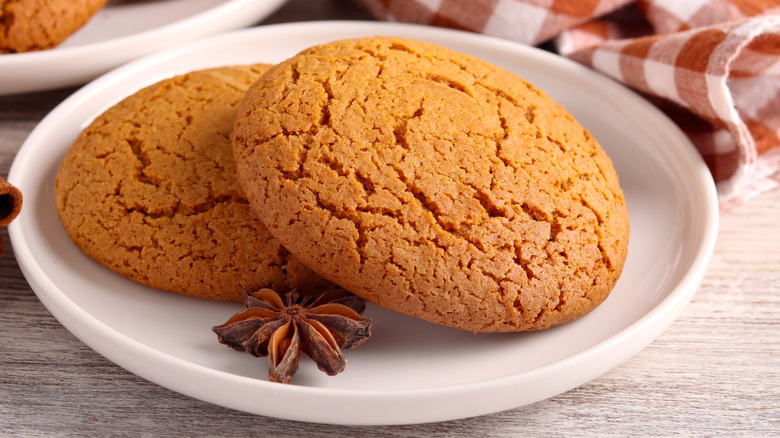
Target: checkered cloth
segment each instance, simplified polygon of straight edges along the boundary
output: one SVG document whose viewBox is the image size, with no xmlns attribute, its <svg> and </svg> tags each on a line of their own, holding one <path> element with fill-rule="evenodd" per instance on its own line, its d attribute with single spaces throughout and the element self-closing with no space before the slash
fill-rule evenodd
<svg viewBox="0 0 780 438">
<path fill-rule="evenodd" d="M 728 209 L 758 194 L 780 186 L 780 0 L 357 0 L 379 19 L 427 24 L 479 32 L 533 45 L 547 43 L 561 54 L 602 72 L 642 93 L 670 116 L 690 138 L 708 165 L 717 184 L 722 209 Z"/>
</svg>

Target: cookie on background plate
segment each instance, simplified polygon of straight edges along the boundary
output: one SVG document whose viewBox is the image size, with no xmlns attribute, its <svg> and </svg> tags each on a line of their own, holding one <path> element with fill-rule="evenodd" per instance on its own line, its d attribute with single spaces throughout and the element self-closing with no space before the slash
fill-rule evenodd
<svg viewBox="0 0 780 438">
<path fill-rule="evenodd" d="M 623 268 L 629 237 L 628 215 L 617 174 L 598 142 L 561 105 L 516 75 L 474 58 L 427 43 L 397 38 L 376 37 L 334 42 L 310 48 L 275 66 L 249 90 L 238 112 L 233 143 L 239 178 L 252 206 L 272 233 L 307 266 L 350 291 L 386 308 L 436 323 L 476 332 L 537 330 L 571 321 L 591 311 L 609 295 Z"/>
<path fill-rule="evenodd" d="M 77 138 L 61 163 L 55 183 L 56 208 L 64 228 L 73 241 L 85 254 L 119 274 L 149 287 L 215 300 L 242 302 L 244 293 L 266 287 L 282 292 L 294 288 L 315 292 L 331 285 L 298 261 L 272 236 L 252 211 L 237 180 L 230 139 L 237 105 L 246 91 L 269 67 L 264 65 L 230 66 L 193 72 L 160 81 L 129 96 L 96 118 Z"/>
<path fill-rule="evenodd" d="M 0 0 L 0 54 L 36 51 L 50 49 L 61 43 L 87 23 L 94 15 L 104 7 L 109 0 Z"/>
</svg>

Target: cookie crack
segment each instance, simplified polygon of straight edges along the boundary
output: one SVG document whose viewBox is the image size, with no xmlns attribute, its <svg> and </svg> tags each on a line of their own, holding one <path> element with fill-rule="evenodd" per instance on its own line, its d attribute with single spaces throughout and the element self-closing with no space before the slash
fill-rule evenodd
<svg viewBox="0 0 780 438">
<path fill-rule="evenodd" d="M 151 160 L 143 148 L 143 140 L 135 136 L 129 136 L 125 141 L 140 164 L 136 169 L 135 176 L 137 180 L 143 183 L 158 186 L 159 181 L 148 177 L 145 171 L 151 163 Z"/>
<path fill-rule="evenodd" d="M 421 77 L 432 82 L 440 84 L 445 86 L 451 89 L 464 94 L 468 96 L 473 99 L 475 98 L 473 92 L 465 85 L 450 78 L 443 75 L 427 71 L 425 75 L 418 75 Z"/>
<path fill-rule="evenodd" d="M 423 116 L 425 112 L 424 107 L 424 97 L 420 102 L 420 104 L 416 110 L 410 115 L 405 117 L 399 117 L 394 126 L 393 127 L 393 132 L 396 146 L 397 145 L 408 151 L 411 150 L 411 146 L 406 139 L 408 123 Z"/>
<path fill-rule="evenodd" d="M 471 186 L 475 193 L 474 199 L 476 199 L 489 218 L 503 218 L 510 219 L 510 214 L 506 209 L 497 205 L 488 193 L 481 189 Z"/>
<path fill-rule="evenodd" d="M 317 206 L 318 207 L 328 212 L 331 217 L 340 220 L 345 220 L 351 222 L 359 237 L 355 241 L 355 251 L 358 255 L 361 268 L 362 269 L 366 261 L 364 251 L 360 251 L 364 246 L 368 240 L 365 231 L 362 226 L 362 222 L 356 213 L 345 209 L 340 208 L 334 204 L 328 202 L 316 193 L 312 191 L 315 195 Z"/>
<path fill-rule="evenodd" d="M 335 99 L 335 94 L 329 81 L 325 80 L 326 81 L 319 82 L 325 92 L 327 96 L 326 104 L 322 106 L 321 111 L 319 122 L 319 126 L 328 127 L 335 131 L 335 129 L 332 125 L 332 119 L 330 109 L 330 102 L 333 102 Z"/>
<path fill-rule="evenodd" d="M 398 220 L 398 215 L 391 211 L 383 211 L 379 209 L 371 207 L 367 201 L 364 206 L 358 206 L 355 211 L 344 209 L 332 204 L 326 202 L 317 195 L 318 205 L 337 218 L 351 221 L 355 225 L 358 235 L 356 242 L 356 251 L 359 255 L 361 270 L 366 261 L 363 249 L 367 244 L 369 240 L 368 236 L 370 232 L 378 228 L 378 226 L 372 226 L 366 227 L 367 224 L 362 219 L 360 213 L 367 213 L 380 214 Z M 323 154 L 320 161 L 325 164 L 339 176 L 348 180 L 355 181 L 361 185 L 366 196 L 366 198 L 375 192 L 375 187 L 372 181 L 355 170 L 349 169 L 342 163 L 327 154 Z"/>
<path fill-rule="evenodd" d="M 457 238 L 462 239 L 484 252 L 488 250 L 484 244 L 478 240 L 471 238 L 465 234 L 459 225 L 451 221 L 443 221 L 444 214 L 432 199 L 427 196 L 422 189 L 421 189 L 402 172 L 404 171 L 393 164 L 388 163 L 389 167 L 394 170 L 401 182 L 406 185 L 408 191 L 417 202 L 417 203 L 428 215 L 432 219 L 439 229 Z"/>
<path fill-rule="evenodd" d="M 402 218 L 394 212 L 373 208 L 366 203 L 365 207 L 359 208 L 355 211 L 340 208 L 326 201 L 320 197 L 316 196 L 318 206 L 327 211 L 335 218 L 349 221 L 353 223 L 358 234 L 358 238 L 355 243 L 360 262 L 361 268 L 366 264 L 366 258 L 364 253 L 361 249 L 365 247 L 370 238 L 369 234 L 380 226 L 369 226 L 361 219 L 361 213 L 373 213 L 391 217 L 402 224 Z M 340 176 L 357 181 L 363 185 L 365 191 L 373 193 L 375 189 L 373 182 L 354 171 L 347 170 L 345 166 L 332 157 L 324 155 L 321 161 Z M 436 220 L 440 228 L 448 232 L 458 235 L 440 220 L 441 214 L 436 206 L 418 189 L 412 184 L 407 183 L 400 169 L 394 168 L 409 190 L 424 209 L 430 212 L 432 217 Z M 480 273 L 499 285 L 503 278 L 482 268 L 475 271 L 474 266 L 470 266 L 471 271 Z M 463 238 L 473 245 L 479 247 L 482 251 L 486 250 L 480 242 L 469 239 L 463 235 L 457 236 Z M 415 244 L 425 245 L 424 241 L 419 241 Z M 399 269 L 403 268 L 396 264 Z M 414 245 L 415 242 L 408 241 Z"/>
</svg>

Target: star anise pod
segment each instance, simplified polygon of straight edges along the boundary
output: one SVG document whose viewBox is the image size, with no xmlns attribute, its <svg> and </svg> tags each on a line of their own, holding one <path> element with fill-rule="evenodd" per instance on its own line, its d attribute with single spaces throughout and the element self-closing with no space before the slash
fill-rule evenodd
<svg viewBox="0 0 780 438">
<path fill-rule="evenodd" d="M 364 300 L 345 291 L 336 289 L 317 296 L 306 296 L 294 291 L 281 295 L 270 289 L 261 289 L 255 292 L 246 294 L 244 303 L 247 308 L 236 314 L 223 324 L 212 328 L 220 342 L 240 351 L 244 351 L 258 357 L 268 355 L 270 364 L 268 380 L 288 384 L 297 370 L 301 350 L 311 357 L 320 369 L 330 375 L 335 375 L 344 370 L 347 362 L 340 350 L 356 347 L 366 341 L 371 335 L 371 319 L 360 316 L 365 308 Z"/>
</svg>

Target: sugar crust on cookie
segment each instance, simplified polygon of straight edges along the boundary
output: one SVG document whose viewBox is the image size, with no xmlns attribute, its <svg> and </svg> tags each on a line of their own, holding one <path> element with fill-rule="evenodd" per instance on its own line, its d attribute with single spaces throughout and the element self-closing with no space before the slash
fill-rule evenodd
<svg viewBox="0 0 780 438">
<path fill-rule="evenodd" d="M 59 169 L 55 184 L 55 202 L 60 219 L 70 237 L 84 253 L 115 272 L 149 287 L 215 300 L 242 301 L 244 293 L 263 287 L 284 291 L 294 288 L 317 289 L 329 284 L 294 258 L 267 230 L 251 209 L 237 180 L 230 141 L 236 107 L 246 91 L 267 69 L 266 65 L 224 67 L 192 72 L 160 81 L 129 96 L 100 115 L 81 133 L 67 153 Z"/>
<path fill-rule="evenodd" d="M 537 330 L 568 322 L 590 312 L 608 296 L 623 269 L 629 238 L 628 214 L 613 164 L 594 138 L 567 111 L 540 90 L 516 76 L 480 60 L 430 44 L 398 38 L 377 37 L 335 42 L 313 47 L 272 68 L 248 93 L 238 112 L 233 142 L 240 180 L 253 207 L 272 233 L 295 255 L 324 277 L 381 306 L 429 321 L 476 332 Z"/>
</svg>

